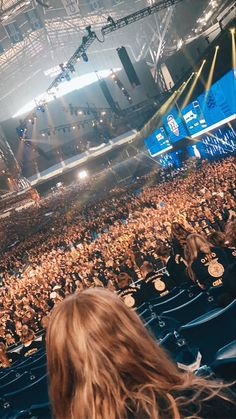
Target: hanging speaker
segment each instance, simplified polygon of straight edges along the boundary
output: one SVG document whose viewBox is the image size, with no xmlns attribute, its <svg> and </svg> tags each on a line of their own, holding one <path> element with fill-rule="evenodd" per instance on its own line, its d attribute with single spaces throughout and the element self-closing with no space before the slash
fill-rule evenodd
<svg viewBox="0 0 236 419">
<path fill-rule="evenodd" d="M 122 112 L 118 104 L 114 101 L 112 96 L 109 90 L 106 82 L 104 79 L 100 79 L 99 82 L 101 89 L 105 98 L 107 102 L 110 106 L 113 111 L 118 114 L 121 114 Z"/>
<path fill-rule="evenodd" d="M 121 48 L 117 48 L 117 52 L 122 64 L 128 78 L 130 82 L 133 87 L 138 86 L 141 84 L 139 79 L 136 73 L 132 63 L 129 57 L 125 47 L 119 47 Z"/>
</svg>

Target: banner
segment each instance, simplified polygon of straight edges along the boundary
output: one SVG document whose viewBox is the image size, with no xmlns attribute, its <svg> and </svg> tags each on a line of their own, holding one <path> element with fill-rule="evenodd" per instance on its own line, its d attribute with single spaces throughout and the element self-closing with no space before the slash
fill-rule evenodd
<svg viewBox="0 0 236 419">
<path fill-rule="evenodd" d="M 30 26 L 32 30 L 32 31 L 36 31 L 42 28 L 43 28 L 43 24 L 41 19 L 36 9 L 32 9 L 32 10 L 25 12 L 25 15 Z"/>
<path fill-rule="evenodd" d="M 69 16 L 73 16 L 74 15 L 79 14 L 80 10 L 78 4 L 78 0 L 62 0 L 62 2 L 66 11 Z"/>
</svg>

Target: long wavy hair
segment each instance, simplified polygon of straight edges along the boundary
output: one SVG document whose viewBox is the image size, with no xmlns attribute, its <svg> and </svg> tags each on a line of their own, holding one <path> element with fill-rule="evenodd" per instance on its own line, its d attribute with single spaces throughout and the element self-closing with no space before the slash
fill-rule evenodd
<svg viewBox="0 0 236 419">
<path fill-rule="evenodd" d="M 165 352 L 150 335 L 135 312 L 129 309 L 116 294 L 101 288 L 93 288 L 68 297 L 54 308 L 50 320 L 46 338 L 49 379 L 50 384 L 49 391 L 55 418 L 60 419 L 105 419 L 146 418 L 153 419 L 180 418 L 182 405 L 196 407 L 196 414 L 201 410 L 201 401 L 215 397 L 221 387 L 218 382 L 208 381 L 187 372 L 181 372 L 169 358 Z M 193 397 L 184 396 L 184 390 L 192 390 Z M 177 392 L 180 396 L 175 396 Z"/>
<path fill-rule="evenodd" d="M 172 245 L 174 253 L 180 253 L 182 256 L 184 252 L 184 245 L 185 247 L 187 237 L 194 232 L 193 230 L 184 228 L 184 225 L 176 221 L 173 221 L 171 225 L 171 233 Z"/>
<path fill-rule="evenodd" d="M 10 366 L 10 362 L 7 355 L 6 351 L 6 347 L 4 343 L 2 342 L 0 342 L 0 366 L 2 367 L 6 367 Z"/>
<path fill-rule="evenodd" d="M 184 253 L 185 255 L 185 259 L 187 263 L 187 271 L 191 279 L 195 282 L 196 282 L 196 277 L 192 269 L 192 264 L 197 258 L 200 252 L 204 253 L 208 258 L 210 261 L 211 257 L 211 249 L 212 245 L 205 238 L 205 237 L 199 234 L 191 234 L 187 237 L 186 241 Z"/>
</svg>

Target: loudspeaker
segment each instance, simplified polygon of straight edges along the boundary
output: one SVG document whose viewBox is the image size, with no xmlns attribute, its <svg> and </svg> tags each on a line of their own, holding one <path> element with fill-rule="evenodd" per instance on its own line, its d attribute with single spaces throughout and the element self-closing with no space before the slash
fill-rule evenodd
<svg viewBox="0 0 236 419">
<path fill-rule="evenodd" d="M 99 82 L 101 89 L 106 100 L 110 106 L 113 111 L 117 114 L 122 114 L 122 112 L 118 104 L 114 101 L 112 96 L 109 90 L 106 82 L 104 79 L 100 79 Z"/>
<path fill-rule="evenodd" d="M 117 48 L 117 52 L 122 64 L 125 71 L 130 82 L 133 87 L 138 86 L 141 84 L 139 79 L 136 73 L 132 63 L 129 57 L 125 47 L 119 47 L 121 48 Z"/>
</svg>

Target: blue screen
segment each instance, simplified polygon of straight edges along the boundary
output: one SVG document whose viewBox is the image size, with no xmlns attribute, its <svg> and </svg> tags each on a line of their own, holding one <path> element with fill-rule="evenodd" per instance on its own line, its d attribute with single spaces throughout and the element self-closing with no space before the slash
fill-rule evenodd
<svg viewBox="0 0 236 419">
<path fill-rule="evenodd" d="M 167 167 L 176 168 L 180 168 L 182 165 L 180 157 L 182 150 L 177 150 L 179 151 L 175 151 L 167 153 L 163 156 L 162 156 L 158 159 L 160 164 L 163 168 Z"/>
<path fill-rule="evenodd" d="M 196 134 L 209 127 L 235 114 L 236 114 L 236 100 L 235 89 L 236 79 L 233 71 L 230 71 L 210 87 L 210 89 L 199 96 L 181 111 L 186 124 L 191 135 Z"/>
<path fill-rule="evenodd" d="M 175 107 L 170 111 L 162 118 L 164 123 L 165 128 L 169 136 L 172 143 L 173 143 L 186 137 L 189 135 L 183 123 L 178 111 L 176 107 Z"/>
<path fill-rule="evenodd" d="M 221 156 L 234 155 L 236 152 L 236 133 L 234 127 L 229 125 L 225 125 L 213 131 L 212 131 L 210 135 L 204 133 L 201 137 L 201 140 L 194 144 L 187 147 L 189 155 L 194 157 L 203 158 L 209 158 L 207 159 L 216 158 Z"/>
<path fill-rule="evenodd" d="M 163 127 L 158 128 L 160 129 L 155 130 L 151 136 L 144 140 L 145 144 L 149 151 L 152 156 L 155 156 L 162 153 L 164 151 L 170 149 L 171 145 L 166 133 Z"/>
</svg>

